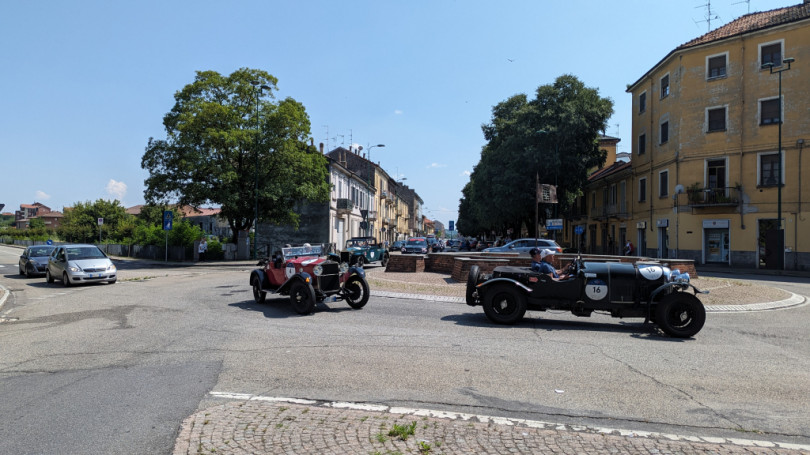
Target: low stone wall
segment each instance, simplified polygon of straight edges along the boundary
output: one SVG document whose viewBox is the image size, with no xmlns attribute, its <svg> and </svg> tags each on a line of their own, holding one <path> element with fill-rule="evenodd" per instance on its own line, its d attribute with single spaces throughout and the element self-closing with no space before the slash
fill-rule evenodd
<svg viewBox="0 0 810 455">
<path fill-rule="evenodd" d="M 450 274 L 453 279 L 460 282 L 465 282 L 471 265 L 478 265 L 482 273 L 490 273 L 498 266 L 509 266 L 528 267 L 531 263 L 531 258 L 525 255 L 519 255 L 515 253 L 431 253 L 426 255 L 391 255 L 385 271 L 394 272 L 430 272 Z M 673 259 L 659 260 L 642 257 L 628 256 L 582 255 L 583 260 L 626 262 L 631 263 L 651 261 L 688 273 L 694 278 L 698 278 L 693 259 Z M 571 262 L 577 255 L 574 254 L 556 254 L 552 262 L 555 268 L 562 268 Z"/>
</svg>

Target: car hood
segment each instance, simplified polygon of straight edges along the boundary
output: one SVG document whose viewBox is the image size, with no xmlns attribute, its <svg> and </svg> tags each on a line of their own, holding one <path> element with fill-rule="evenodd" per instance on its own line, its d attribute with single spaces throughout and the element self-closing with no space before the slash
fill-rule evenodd
<svg viewBox="0 0 810 455">
<path fill-rule="evenodd" d="M 359 252 L 363 250 L 363 248 L 359 247 L 349 247 L 344 251 L 353 252 Z"/>
<path fill-rule="evenodd" d="M 50 257 L 47 256 L 43 257 L 29 257 L 29 261 L 35 263 L 39 265 L 46 265 L 48 262 L 49 258 Z"/>
<path fill-rule="evenodd" d="M 82 269 L 95 268 L 106 268 L 113 263 L 109 259 L 105 258 L 95 258 L 93 259 L 88 259 L 72 260 L 68 261 L 70 265 L 76 266 Z"/>
</svg>

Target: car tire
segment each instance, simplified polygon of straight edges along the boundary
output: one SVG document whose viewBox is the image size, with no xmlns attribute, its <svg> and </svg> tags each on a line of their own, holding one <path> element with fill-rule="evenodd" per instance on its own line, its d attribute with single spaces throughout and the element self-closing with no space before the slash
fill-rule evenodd
<svg viewBox="0 0 810 455">
<path fill-rule="evenodd" d="M 389 255 L 388 253 L 384 253 L 381 262 L 382 267 L 386 267 L 389 260 Z"/>
<path fill-rule="evenodd" d="M 365 263 L 365 258 L 362 256 L 358 256 L 355 265 L 356 267 L 363 268 Z"/>
<path fill-rule="evenodd" d="M 655 313 L 655 320 L 658 325 L 664 332 L 673 337 L 680 338 L 688 338 L 693 336 L 699 332 L 705 323 L 706 314 L 704 306 L 696 296 L 683 292 L 673 292 L 662 299 L 657 305 Z"/>
<path fill-rule="evenodd" d="M 295 311 L 298 313 L 303 315 L 311 313 L 314 309 L 316 301 L 314 290 L 310 284 L 302 281 L 299 281 L 292 284 L 290 290 L 290 299 Z"/>
<path fill-rule="evenodd" d="M 469 270 L 467 282 L 466 287 L 466 303 L 470 306 L 475 306 L 477 302 L 475 296 L 473 295 L 480 275 L 480 267 L 477 265 L 472 265 Z"/>
<path fill-rule="evenodd" d="M 352 275 L 344 284 L 344 292 L 345 300 L 351 308 L 358 309 L 363 308 L 367 303 L 370 296 L 369 287 L 365 279 L 357 275 Z"/>
<path fill-rule="evenodd" d="M 63 272 L 62 279 L 62 283 L 64 287 L 70 287 L 71 285 L 70 281 L 66 272 Z"/>
<path fill-rule="evenodd" d="M 54 282 L 54 279 L 49 269 L 46 269 L 46 282 L 50 284 Z"/>
<path fill-rule="evenodd" d="M 253 295 L 254 301 L 259 304 L 265 302 L 267 293 L 261 289 L 261 281 L 257 276 L 253 276 L 251 280 L 252 291 Z"/>
<path fill-rule="evenodd" d="M 508 325 L 514 324 L 520 321 L 523 317 L 526 311 L 526 298 L 513 285 L 503 284 L 495 285 L 484 294 L 483 305 L 486 316 L 494 323 Z"/>
<path fill-rule="evenodd" d="M 22 266 L 18 266 L 20 276 L 21 275 L 26 275 L 26 271 L 24 270 Z M 27 270 L 27 267 L 26 268 Z"/>
<path fill-rule="evenodd" d="M 111 279 L 113 280 L 109 280 L 108 283 L 109 284 L 115 284 L 117 281 L 117 279 Z"/>
</svg>

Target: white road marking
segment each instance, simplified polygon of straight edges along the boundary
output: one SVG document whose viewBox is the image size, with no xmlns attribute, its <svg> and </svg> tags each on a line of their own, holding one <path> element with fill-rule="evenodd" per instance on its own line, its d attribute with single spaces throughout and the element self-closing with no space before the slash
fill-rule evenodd
<svg viewBox="0 0 810 455">
<path fill-rule="evenodd" d="M 810 445 L 732 438 L 725 438 L 705 436 L 683 435 L 602 427 L 590 427 L 579 425 L 564 424 L 533 420 L 521 419 L 414 408 L 392 407 L 380 404 L 344 402 L 326 402 L 304 399 L 281 397 L 267 397 L 241 393 L 219 392 L 214 391 L 209 394 L 215 397 L 236 400 L 289 403 L 365 411 L 386 412 L 395 414 L 468 421 L 475 419 L 479 422 L 511 426 L 521 425 L 534 428 L 562 431 L 586 432 L 637 438 L 662 439 L 678 441 L 719 444 L 732 444 L 737 446 L 779 448 L 810 451 Z"/>
</svg>

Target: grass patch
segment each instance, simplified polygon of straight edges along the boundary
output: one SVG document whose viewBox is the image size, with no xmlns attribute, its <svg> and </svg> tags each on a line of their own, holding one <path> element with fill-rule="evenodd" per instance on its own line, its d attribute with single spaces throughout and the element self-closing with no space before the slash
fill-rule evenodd
<svg viewBox="0 0 810 455">
<path fill-rule="evenodd" d="M 404 425 L 394 424 L 392 428 L 388 433 L 388 436 L 394 437 L 395 436 L 404 441 L 410 436 L 413 436 L 415 433 L 415 429 L 418 422 L 415 421 L 408 425 Z"/>
</svg>

